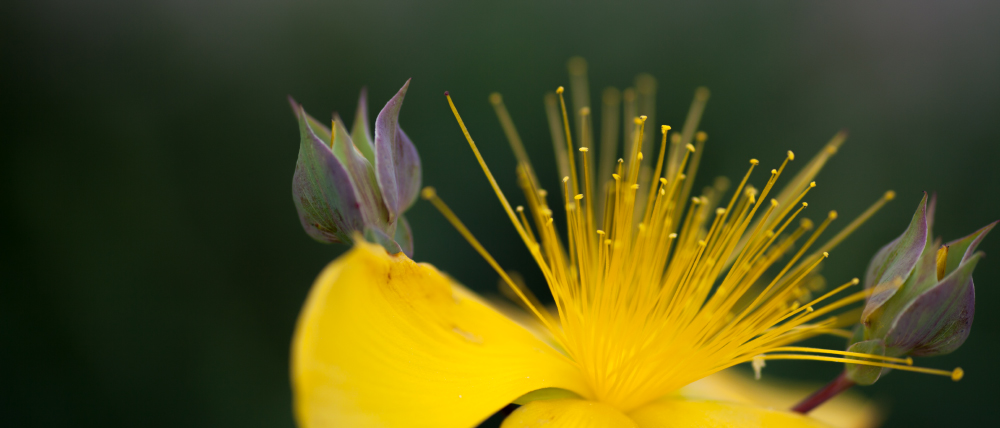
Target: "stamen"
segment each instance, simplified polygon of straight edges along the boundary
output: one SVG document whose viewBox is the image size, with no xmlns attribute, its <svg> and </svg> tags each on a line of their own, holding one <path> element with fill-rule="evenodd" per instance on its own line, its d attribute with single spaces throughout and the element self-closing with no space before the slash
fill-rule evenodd
<svg viewBox="0 0 1000 428">
<path fill-rule="evenodd" d="M 909 366 L 913 366 L 913 360 L 911 357 L 903 358 L 898 358 L 872 354 L 833 350 L 817 348 L 801 347 L 788 346 L 790 347 L 781 347 L 772 349 L 768 352 L 805 352 L 839 355 L 892 362 L 903 364 Z"/>
<path fill-rule="evenodd" d="M 566 147 L 566 153 L 569 154 L 573 153 L 573 146 L 565 103 L 564 97 L 563 96 L 564 88 L 561 86 L 557 88 L 556 92 L 559 98 L 565 135 Z M 573 156 L 568 156 L 569 170 L 569 175 L 572 181 L 572 193 L 577 193 L 579 188 L 577 180 L 577 172 Z"/>
<path fill-rule="evenodd" d="M 494 107 L 498 119 L 519 164 L 524 164 L 533 182 L 537 182 L 537 178 L 535 178 L 533 169 L 520 137 L 508 111 L 502 100 L 501 94 L 494 92 L 489 97 L 490 102 Z"/>
<path fill-rule="evenodd" d="M 949 377 L 954 381 L 960 381 L 964 375 L 964 371 L 960 367 L 951 371 L 911 366 L 899 364 L 885 363 L 848 358 L 818 356 L 812 355 L 788 354 L 769 354 L 762 357 L 765 360 L 803 360 L 822 361 L 844 363 L 888 368 Z M 865 358 L 871 358 L 870 356 Z"/>
<path fill-rule="evenodd" d="M 895 191 L 888 191 L 877 201 L 858 217 L 820 248 L 817 252 L 829 251 L 836 247 L 842 241 L 876 213 L 881 208 L 895 197 Z"/>
<path fill-rule="evenodd" d="M 539 320 L 544 323 L 551 332 L 556 332 L 549 320 L 549 317 L 544 316 L 542 312 L 532 304 L 530 300 L 513 281 L 507 273 L 485 249 L 453 212 L 437 195 L 434 188 L 428 186 L 422 190 L 421 195 L 424 199 L 430 201 L 452 225 L 473 247 L 515 292 L 522 301 Z"/>
</svg>

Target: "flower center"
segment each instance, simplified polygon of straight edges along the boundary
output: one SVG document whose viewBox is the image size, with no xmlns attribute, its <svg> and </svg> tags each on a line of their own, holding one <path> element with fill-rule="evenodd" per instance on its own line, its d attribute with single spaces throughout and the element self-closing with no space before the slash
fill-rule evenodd
<svg viewBox="0 0 1000 428">
<path fill-rule="evenodd" d="M 544 276 L 557 308 L 554 313 L 541 305 L 528 288 L 512 280 L 429 187 L 424 193 L 499 273 L 523 307 L 535 315 L 578 368 L 591 387 L 594 399 L 627 411 L 733 365 L 753 361 L 758 369 L 768 359 L 813 359 L 900 368 L 950 376 L 952 372 L 911 367 L 912 360 L 788 345 L 823 333 L 851 337 L 843 328 L 856 323 L 856 317 L 833 315 L 838 311 L 865 298 L 865 290 L 833 298 L 859 281 L 855 278 L 817 297 L 824 284 L 815 269 L 841 241 L 895 195 L 889 190 L 875 204 L 823 245 L 814 249 L 816 240 L 838 216 L 832 210 L 818 226 L 807 219 L 796 220 L 809 205 L 802 200 L 816 185 L 813 178 L 846 138 L 840 133 L 778 192 L 775 185 L 795 155 L 790 151 L 760 190 L 748 183 L 759 162 L 752 158 L 747 173 L 727 198 L 729 180 L 718 179 L 698 196 L 690 196 L 707 134 L 695 131 L 709 93 L 704 87 L 698 90 L 683 129 L 677 133 L 664 124 L 655 167 L 643 164 L 647 116 L 635 117 L 623 160 L 618 158 L 610 177 L 593 177 L 588 106 L 579 110 L 581 146 L 574 146 L 562 86 L 547 101 L 550 117 L 561 119 L 562 130 L 555 127 L 560 170 L 565 170 L 559 203 L 565 216 L 565 235 L 559 233 L 548 193 L 541 187 L 500 95 L 490 97 L 517 157 L 519 181 L 527 206 L 512 208 L 487 167 L 448 93 L 447 99 L 464 134 L 511 221 Z M 614 156 L 613 146 L 601 156 Z"/>
</svg>

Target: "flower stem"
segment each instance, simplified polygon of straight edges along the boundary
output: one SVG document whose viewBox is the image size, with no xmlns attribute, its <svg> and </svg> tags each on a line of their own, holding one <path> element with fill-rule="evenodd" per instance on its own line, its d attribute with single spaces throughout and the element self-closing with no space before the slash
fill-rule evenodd
<svg viewBox="0 0 1000 428">
<path fill-rule="evenodd" d="M 855 383 L 846 377 L 846 372 L 842 372 L 839 376 L 823 387 L 793 407 L 792 411 L 805 414 L 811 411 L 823 403 L 855 385 Z"/>
</svg>

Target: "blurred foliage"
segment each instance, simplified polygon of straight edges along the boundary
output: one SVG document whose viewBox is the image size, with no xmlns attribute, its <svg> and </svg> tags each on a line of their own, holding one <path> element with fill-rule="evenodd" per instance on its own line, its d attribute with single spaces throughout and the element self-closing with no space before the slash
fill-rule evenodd
<svg viewBox="0 0 1000 428">
<path fill-rule="evenodd" d="M 337 110 L 351 121 L 359 88 L 367 84 L 370 100 L 388 100 L 408 77 L 413 79 L 400 120 L 421 153 L 427 185 L 433 184 L 504 267 L 519 271 L 536 290 L 544 285 L 492 194 L 440 93 L 450 90 L 492 169 L 515 200 L 514 161 L 486 96 L 501 91 L 547 188 L 555 188 L 556 176 L 541 95 L 567 82 L 566 59 L 579 54 L 590 60 L 591 91 L 628 85 L 640 71 L 659 78 L 657 120 L 678 126 L 699 84 L 713 90 L 702 127 L 710 136 L 698 179 L 707 184 L 716 174 L 741 175 L 750 156 L 777 163 L 788 148 L 807 158 L 843 126 L 852 136 L 821 175 L 809 201 L 814 214 L 834 209 L 850 219 L 891 187 L 900 197 L 834 252 L 823 273 L 837 283 L 862 274 L 873 252 L 903 231 L 922 190 L 939 192 L 936 233 L 950 241 L 1000 216 L 1000 172 L 993 166 L 1000 152 L 995 126 L 1000 104 L 1000 4 L 988 1 L 945 3 L 927 0 L 872 2 L 651 2 L 643 4 L 576 2 L 414 2 L 106 1 L 80 2 L 43 0 L 0 4 L 0 70 L 4 257 L 0 258 L 0 340 L 2 344 L 2 415 L 9 426 L 292 426 L 287 364 L 289 344 L 297 312 L 315 275 L 344 248 L 318 244 L 302 233 L 290 193 L 299 132 L 285 98 L 290 93 L 319 118 Z M 964 381 L 902 373 L 865 390 L 892 406 L 886 426 L 973 424 L 990 411 L 1000 370 L 993 360 L 1000 350 L 1000 316 L 983 309 L 962 351 L 926 362 L 937 367 L 964 367 Z M 433 263 L 477 291 L 495 292 L 496 276 L 427 203 L 418 202 L 407 215 L 414 229 L 416 259 Z M 843 368 L 836 364 L 783 362 L 769 366 L 767 373 L 825 382 Z M 976 274 L 979 305 L 997 303 L 1000 270 L 987 258 Z M 989 255 L 1000 252 L 996 238 L 979 247 Z"/>
</svg>

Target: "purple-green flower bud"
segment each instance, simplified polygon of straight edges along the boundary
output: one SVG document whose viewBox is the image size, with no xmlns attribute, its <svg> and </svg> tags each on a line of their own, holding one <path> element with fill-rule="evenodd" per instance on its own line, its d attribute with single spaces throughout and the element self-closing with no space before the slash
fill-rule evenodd
<svg viewBox="0 0 1000 428">
<path fill-rule="evenodd" d="M 377 115 L 374 139 L 368 127 L 366 92 L 362 90 L 353 127 L 350 134 L 340 117 L 334 112 L 331 128 L 326 126 L 306 113 L 303 107 L 290 98 L 289 100 L 298 120 L 300 132 L 300 149 L 293 180 L 293 197 L 303 228 L 315 240 L 325 243 L 352 243 L 355 236 L 361 235 L 395 253 L 400 251 L 412 256 L 413 248 L 411 230 L 403 214 L 416 199 L 421 183 L 421 164 L 414 145 L 398 124 L 398 115 L 410 81 L 408 81 Z"/>
<path fill-rule="evenodd" d="M 941 246 L 941 238 L 933 239 L 932 229 L 936 197 L 932 197 L 929 205 L 925 194 L 906 231 L 875 254 L 867 270 L 864 286 L 871 291 L 847 351 L 865 353 L 890 357 L 943 355 L 954 351 L 966 340 L 971 330 L 975 309 L 975 292 L 972 276 L 973 270 L 984 253 L 975 251 L 977 246 L 997 222 L 992 223 L 965 237 Z M 887 369 L 877 367 L 847 364 L 847 377 L 862 386 L 874 383 Z"/>
</svg>

